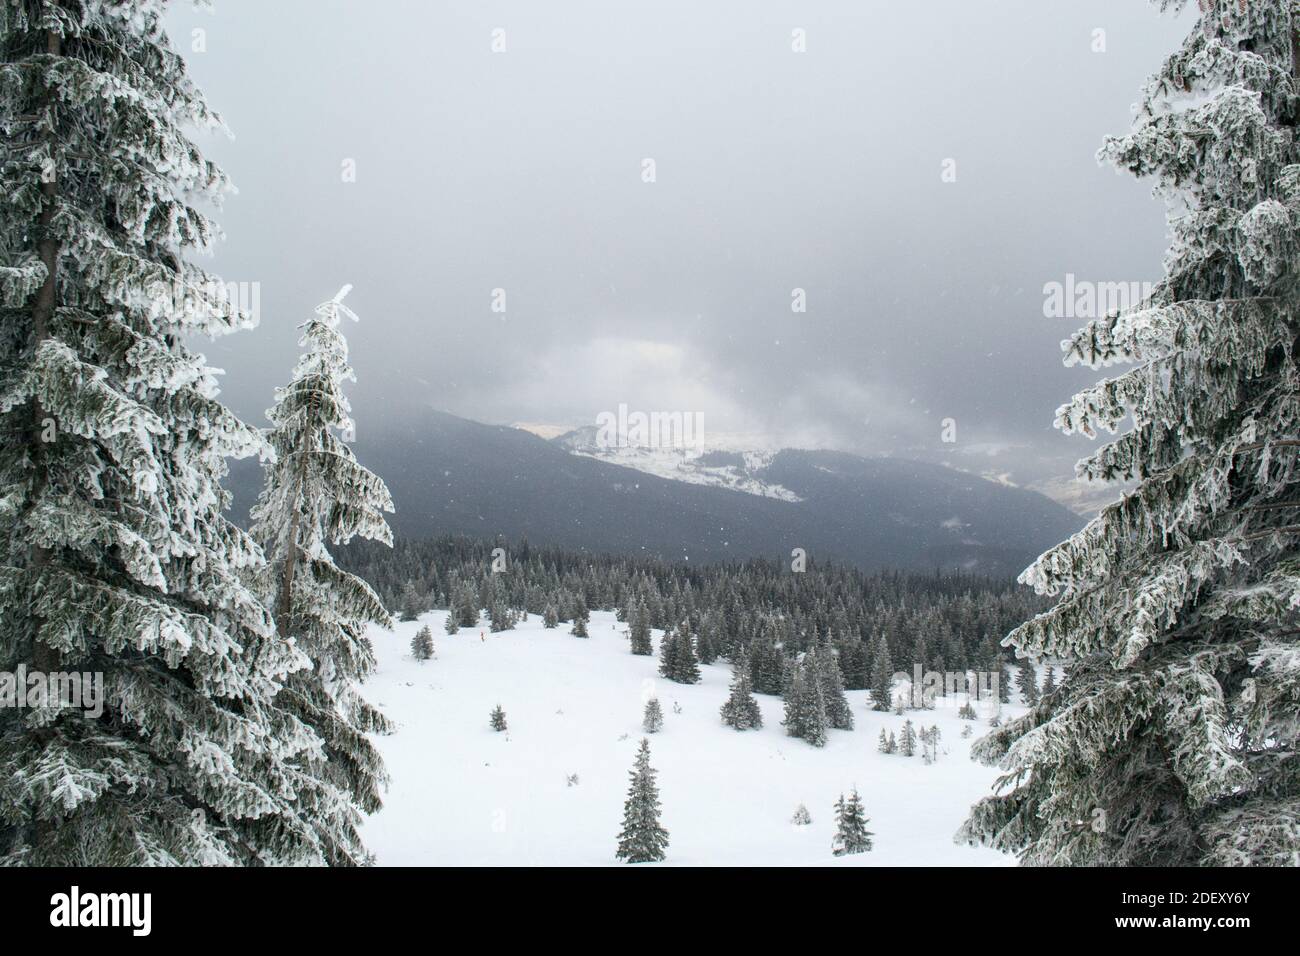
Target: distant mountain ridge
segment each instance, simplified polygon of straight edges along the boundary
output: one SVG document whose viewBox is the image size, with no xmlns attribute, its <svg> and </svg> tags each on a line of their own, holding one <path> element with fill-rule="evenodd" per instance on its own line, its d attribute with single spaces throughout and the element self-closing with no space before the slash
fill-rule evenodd
<svg viewBox="0 0 1300 956">
<path fill-rule="evenodd" d="M 575 445 L 574 432 L 548 441 L 516 428 L 486 425 L 430 409 L 360 429 L 353 447 L 360 460 L 386 480 L 398 509 L 390 522 L 398 534 L 415 537 L 447 533 L 506 538 L 593 552 L 649 555 L 666 559 L 710 562 L 764 557 L 788 561 L 793 548 L 803 548 L 809 556 L 874 569 L 964 569 L 989 574 L 1018 572 L 1041 552 L 1078 529 L 1084 520 L 1039 493 L 1008 487 L 940 466 L 892 459 L 867 459 L 841 452 L 788 450 L 759 454 L 715 452 L 687 469 L 685 478 L 673 478 L 596 458 Z M 261 484 L 256 463 L 237 462 L 229 479 L 239 517 L 247 511 Z"/>
</svg>

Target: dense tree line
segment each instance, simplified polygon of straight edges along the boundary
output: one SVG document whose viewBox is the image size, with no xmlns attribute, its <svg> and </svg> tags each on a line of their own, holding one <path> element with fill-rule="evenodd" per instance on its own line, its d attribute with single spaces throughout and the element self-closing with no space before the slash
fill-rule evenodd
<svg viewBox="0 0 1300 956">
<path fill-rule="evenodd" d="M 733 662 L 745 651 L 754 693 L 781 695 L 793 675 L 791 663 L 818 645 L 831 646 L 845 690 L 868 689 L 899 669 L 911 673 L 917 663 L 926 671 L 999 671 L 1008 654 L 998 643 L 1007 632 L 1047 606 L 1041 598 L 1005 579 L 951 573 L 865 572 L 810 559 L 805 572 L 795 573 L 782 563 L 760 560 L 698 567 L 635 557 L 591 555 L 529 545 L 445 537 L 427 540 L 398 540 L 392 549 L 361 541 L 348 547 L 339 561 L 372 584 L 385 602 L 409 616 L 434 608 L 452 608 L 461 626 L 476 626 L 482 613 L 491 621 L 510 621 L 525 613 L 563 620 L 587 619 L 590 609 L 613 610 L 629 625 L 634 653 L 650 654 L 649 628 L 665 630 L 683 648 L 682 635 L 693 637 L 694 657 L 705 664 L 721 656 Z M 692 671 L 689 664 L 668 669 L 685 681 Z"/>
</svg>

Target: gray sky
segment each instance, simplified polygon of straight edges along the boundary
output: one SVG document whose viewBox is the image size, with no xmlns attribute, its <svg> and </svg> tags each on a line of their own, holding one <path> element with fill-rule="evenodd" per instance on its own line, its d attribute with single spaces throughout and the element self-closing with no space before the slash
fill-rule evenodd
<svg viewBox="0 0 1300 956">
<path fill-rule="evenodd" d="M 347 329 L 359 382 L 351 391 L 359 425 L 422 403 L 483 421 L 581 425 L 614 408 L 702 412 L 707 431 L 748 433 L 769 443 L 824 446 L 933 460 L 1039 487 L 1068 474 L 1089 443 L 1053 433 L 1052 411 L 1092 374 L 1061 368 L 1059 342 L 1083 320 L 1043 317 L 1043 285 L 1072 273 L 1086 281 L 1157 280 L 1164 243 L 1163 210 L 1148 188 L 1094 161 L 1103 135 L 1126 131 L 1139 87 L 1190 25 L 1138 0 L 931 0 L 927 2 L 728 0 L 525 0 L 216 0 L 211 15 L 180 3 L 169 18 L 174 42 L 237 138 L 202 141 L 240 187 L 219 215 L 228 236 L 210 265 L 227 280 L 260 283 L 262 327 L 202 347 L 225 375 L 226 400 L 255 422 L 296 360 L 296 325 L 346 281 L 362 324 Z M 956 419 L 957 443 L 940 442 L 944 417 Z M 806 289 L 807 312 L 791 312 L 792 289 Z M 506 290 L 506 313 L 492 312 L 492 291 Z M 792 51 L 793 30 L 805 30 L 806 53 Z M 654 159 L 656 182 L 643 182 L 643 159 Z M 495 29 L 504 30 L 505 52 L 492 52 Z M 344 160 L 355 162 L 355 182 L 344 182 Z"/>
</svg>

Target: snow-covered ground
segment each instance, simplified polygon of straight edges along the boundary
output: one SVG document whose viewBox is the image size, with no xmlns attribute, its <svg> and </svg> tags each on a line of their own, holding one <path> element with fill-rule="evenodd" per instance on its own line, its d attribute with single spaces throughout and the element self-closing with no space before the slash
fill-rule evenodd
<svg viewBox="0 0 1300 956">
<path fill-rule="evenodd" d="M 670 842 L 667 863 L 689 865 L 1009 865 L 1015 861 L 1001 853 L 955 846 L 951 838 L 972 803 L 988 791 L 998 772 L 969 760 L 969 745 L 988 728 L 980 721 L 970 739 L 960 738 L 963 722 L 951 707 L 907 714 L 918 725 L 939 725 L 942 751 L 937 763 L 877 752 L 880 727 L 900 733 L 905 718 L 868 709 L 866 691 L 849 691 L 857 728 L 832 732 L 822 750 L 784 734 L 780 699 L 758 695 L 765 727 L 740 733 L 719 723 L 719 708 L 727 696 L 731 669 L 722 662 L 701 668 L 703 681 L 687 687 L 658 677 L 657 658 L 630 655 L 624 626 L 609 612 L 592 613 L 589 640 L 571 636 L 567 623 L 548 631 L 536 614 L 513 630 L 496 634 L 475 629 L 448 636 L 443 630 L 446 611 L 435 611 L 373 635 L 380 667 L 364 693 L 399 725 L 395 734 L 377 739 L 393 780 L 383 809 L 365 823 L 363 837 L 381 865 L 612 865 L 629 775 L 640 738 L 644 699 L 657 695 L 665 713 L 664 729 L 649 737 Z M 871 853 L 841 858 L 832 857 L 833 802 L 855 784 L 862 795 L 876 846 Z M 436 659 L 419 663 L 410 656 L 409 642 L 422 622 L 434 631 Z M 489 713 L 499 702 L 508 717 L 508 732 L 490 730 Z M 801 802 L 812 815 L 812 825 L 792 826 L 789 819 Z"/>
</svg>

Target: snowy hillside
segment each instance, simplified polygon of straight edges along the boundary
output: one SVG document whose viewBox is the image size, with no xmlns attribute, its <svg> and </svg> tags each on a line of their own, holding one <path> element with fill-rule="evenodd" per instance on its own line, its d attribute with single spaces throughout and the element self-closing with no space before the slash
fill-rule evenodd
<svg viewBox="0 0 1300 956">
<path fill-rule="evenodd" d="M 595 459 L 670 480 L 721 488 L 791 502 L 803 500 L 798 494 L 779 484 L 764 480 L 759 474 L 770 464 L 776 452 L 771 450 L 743 450 L 731 443 L 715 443 L 706 448 L 666 446 L 654 447 L 627 442 L 605 444 L 597 440 L 597 429 L 591 425 L 562 434 L 552 440 L 574 454 Z"/>
<path fill-rule="evenodd" d="M 973 802 L 987 793 L 998 772 L 971 762 L 968 747 L 986 728 L 978 721 L 971 739 L 960 738 L 964 722 L 951 707 L 907 714 L 919 725 L 938 724 L 942 737 L 938 763 L 877 752 L 880 728 L 900 732 L 905 717 L 868 710 L 866 691 L 849 691 L 857 729 L 832 732 L 823 750 L 784 735 L 781 699 L 759 695 L 765 727 L 739 733 L 720 724 L 718 710 L 727 695 L 731 669 L 722 663 L 701 667 L 702 683 L 688 686 L 667 682 L 657 675 L 657 658 L 630 655 L 625 627 L 609 612 L 592 613 L 589 640 L 573 637 L 566 624 L 548 631 L 536 614 L 512 631 L 443 633 L 446 611 L 433 611 L 390 632 L 372 632 L 380 666 L 365 694 L 399 725 L 395 734 L 377 740 L 393 780 L 383 810 L 366 822 L 363 837 L 381 865 L 611 865 L 646 698 L 657 694 L 665 714 L 664 729 L 649 737 L 663 804 L 662 823 L 670 832 L 668 864 L 837 865 L 1009 865 L 1015 861 L 995 851 L 954 846 L 952 837 Z M 863 798 L 876 849 L 864 855 L 836 858 L 831 855 L 833 801 L 856 785 Z M 437 657 L 424 663 L 413 660 L 408 644 L 422 622 L 432 627 Z M 489 713 L 497 703 L 505 709 L 508 732 L 490 730 Z M 813 816 L 811 826 L 792 826 L 789 819 L 801 802 Z"/>
</svg>

